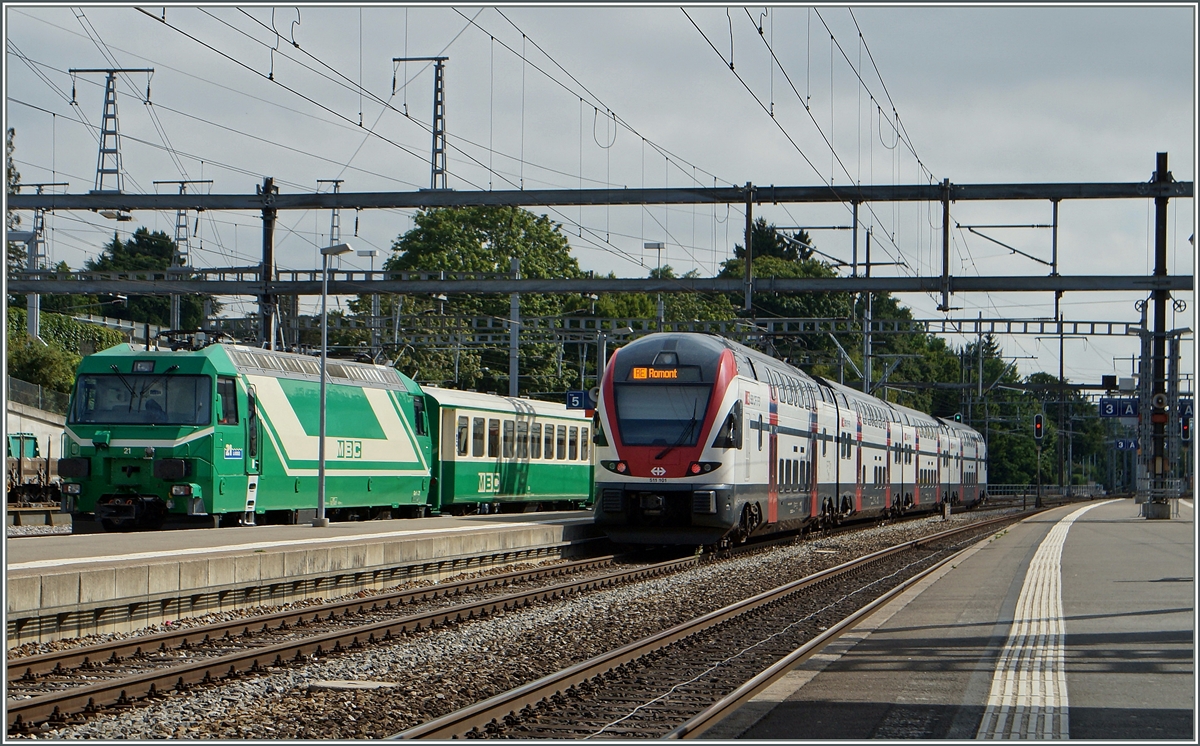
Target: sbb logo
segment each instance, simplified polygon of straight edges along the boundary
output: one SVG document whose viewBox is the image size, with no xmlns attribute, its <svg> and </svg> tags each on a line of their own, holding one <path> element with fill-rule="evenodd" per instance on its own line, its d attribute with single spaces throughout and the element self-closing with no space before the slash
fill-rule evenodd
<svg viewBox="0 0 1200 746">
<path fill-rule="evenodd" d="M 666 468 L 659 466 L 652 468 L 651 473 L 655 476 L 664 476 L 666 473 Z"/>
</svg>

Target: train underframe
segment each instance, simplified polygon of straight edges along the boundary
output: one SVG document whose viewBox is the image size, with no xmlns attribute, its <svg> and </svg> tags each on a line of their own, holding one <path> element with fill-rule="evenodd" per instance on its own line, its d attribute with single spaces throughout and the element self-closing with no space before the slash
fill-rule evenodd
<svg viewBox="0 0 1200 746">
<path fill-rule="evenodd" d="M 855 493 L 835 490 L 833 485 L 818 489 L 817 510 L 813 513 L 811 493 L 781 493 L 778 498 L 775 522 L 768 521 L 769 496 L 762 488 L 723 484 L 712 485 L 641 483 L 597 484 L 597 497 L 594 508 L 595 522 L 614 542 L 628 544 L 721 546 L 743 542 L 750 537 L 779 532 L 827 527 L 851 520 L 896 517 L 915 511 L 930 512 L 941 510 L 942 504 L 929 499 L 917 503 L 911 491 L 896 495 L 888 504 L 882 493 L 863 496 L 861 509 L 856 508 Z M 960 504 L 959 493 L 952 490 L 949 495 L 951 504 Z"/>
</svg>

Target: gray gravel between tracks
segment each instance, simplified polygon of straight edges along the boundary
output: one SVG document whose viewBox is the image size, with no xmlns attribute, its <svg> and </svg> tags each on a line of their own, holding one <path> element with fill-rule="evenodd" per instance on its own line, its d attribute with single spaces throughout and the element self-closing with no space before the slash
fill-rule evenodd
<svg viewBox="0 0 1200 746">
<path fill-rule="evenodd" d="M 17 526 L 6 526 L 6 534 L 7 538 L 48 535 L 69 535 L 73 533 L 73 527 L 70 525 L 61 525 L 57 526 L 45 525 L 27 525 Z"/>
<path fill-rule="evenodd" d="M 172 695 L 148 705 L 98 716 L 86 722 L 23 737 L 69 739 L 344 739 L 384 737 L 520 685 L 789 580 L 886 546 L 996 515 L 994 511 L 984 515 L 965 513 L 945 522 L 938 517 L 868 529 L 851 534 L 811 540 L 688 570 L 677 574 L 537 606 L 517 612 L 416 634 L 393 646 L 382 646 L 232 682 L 220 687 Z M 310 691 L 310 685 L 327 680 L 386 681 L 399 686 L 380 690 Z"/>
</svg>

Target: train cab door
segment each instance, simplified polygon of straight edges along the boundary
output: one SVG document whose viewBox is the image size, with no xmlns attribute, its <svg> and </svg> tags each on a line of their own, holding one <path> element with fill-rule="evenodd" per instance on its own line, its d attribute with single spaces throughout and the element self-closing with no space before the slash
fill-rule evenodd
<svg viewBox="0 0 1200 746">
<path fill-rule="evenodd" d="M 246 448 L 248 413 L 246 407 L 247 397 L 239 389 L 237 378 L 230 376 L 217 376 L 218 405 L 214 433 L 214 455 L 213 464 L 215 475 L 214 494 L 205 497 L 211 501 L 207 511 L 216 516 L 223 514 L 238 514 L 244 512 L 245 497 L 249 457 Z"/>
<path fill-rule="evenodd" d="M 261 469 L 261 445 L 259 415 L 257 409 L 257 399 L 255 385 L 247 385 L 247 415 L 245 419 L 245 439 L 244 462 L 247 484 L 243 521 L 247 525 L 253 525 L 258 499 L 258 486 Z"/>
</svg>

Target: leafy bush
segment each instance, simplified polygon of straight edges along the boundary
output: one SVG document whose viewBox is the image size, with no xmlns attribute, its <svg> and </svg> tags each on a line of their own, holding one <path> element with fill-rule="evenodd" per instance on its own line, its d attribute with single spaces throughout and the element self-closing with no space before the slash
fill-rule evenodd
<svg viewBox="0 0 1200 746">
<path fill-rule="evenodd" d="M 41 385 L 46 388 L 65 393 L 69 393 L 73 384 L 75 371 L 81 359 L 79 355 L 63 350 L 55 344 L 42 345 L 23 333 L 8 336 L 8 374 L 14 378 Z"/>
</svg>

